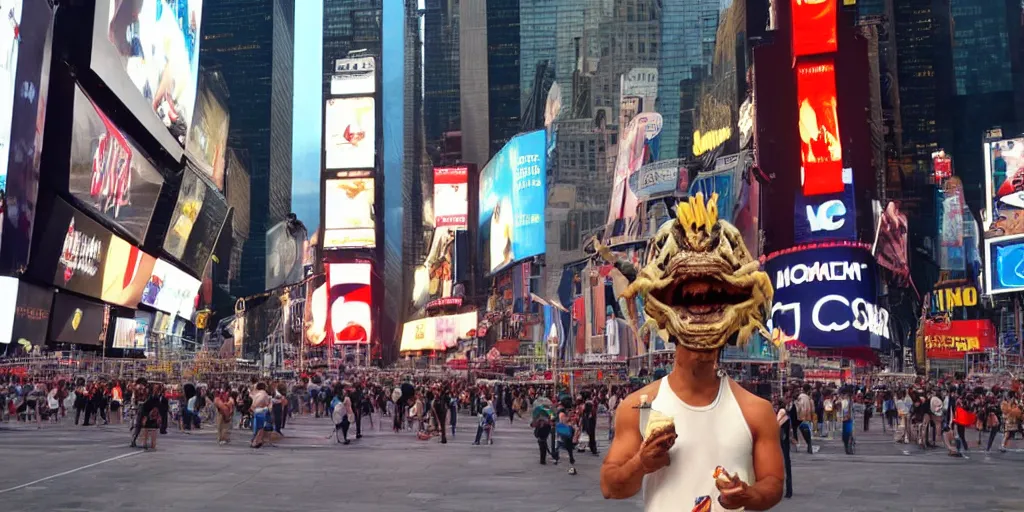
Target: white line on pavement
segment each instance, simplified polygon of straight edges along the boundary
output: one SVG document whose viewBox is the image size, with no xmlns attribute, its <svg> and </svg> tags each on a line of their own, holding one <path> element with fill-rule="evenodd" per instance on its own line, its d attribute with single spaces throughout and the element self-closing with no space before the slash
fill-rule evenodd
<svg viewBox="0 0 1024 512">
<path fill-rule="evenodd" d="M 144 452 L 139 451 L 135 451 L 106 459 L 74 469 L 49 476 L 27 483 L 6 489 L 0 490 L 0 494 L 2 494 L 14 491 L 34 485 L 39 483 L 87 469 L 103 464 L 125 458 L 137 455 Z"/>
</svg>

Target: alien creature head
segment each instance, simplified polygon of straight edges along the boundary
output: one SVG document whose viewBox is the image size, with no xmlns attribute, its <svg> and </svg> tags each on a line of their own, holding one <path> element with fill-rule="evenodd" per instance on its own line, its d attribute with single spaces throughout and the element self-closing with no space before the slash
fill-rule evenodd
<svg viewBox="0 0 1024 512">
<path fill-rule="evenodd" d="M 645 300 L 644 311 L 656 324 L 662 336 L 690 350 L 707 351 L 718 349 L 734 338 L 738 344 L 744 344 L 755 329 L 767 334 L 763 324 L 773 293 L 769 278 L 745 246 L 740 232 L 731 224 L 718 219 L 716 193 L 706 203 L 702 193 L 678 205 L 676 218 L 663 224 L 649 243 L 644 266 L 624 295 L 631 297 L 641 293 Z"/>
</svg>

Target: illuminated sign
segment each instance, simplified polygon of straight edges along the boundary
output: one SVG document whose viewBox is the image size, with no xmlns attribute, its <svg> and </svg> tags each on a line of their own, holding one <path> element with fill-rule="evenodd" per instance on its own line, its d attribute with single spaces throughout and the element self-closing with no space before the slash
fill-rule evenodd
<svg viewBox="0 0 1024 512">
<path fill-rule="evenodd" d="M 349 97 L 326 100 L 324 117 L 325 143 L 325 170 L 372 169 L 375 164 L 376 109 L 374 97 Z"/>
<path fill-rule="evenodd" d="M 325 199 L 324 220 L 325 225 L 324 248 L 372 248 L 376 246 L 374 213 L 375 197 L 375 184 L 373 178 L 327 179 L 324 186 Z"/>
<path fill-rule="evenodd" d="M 794 57 L 836 52 L 837 48 L 837 17 L 836 0 L 790 0 L 792 16 L 792 33 L 793 53 Z"/>
<path fill-rule="evenodd" d="M 457 229 L 466 229 L 468 220 L 468 166 L 455 166 L 434 168 L 434 190 L 433 197 L 435 226 L 439 228 L 446 227 Z"/>
<path fill-rule="evenodd" d="M 968 285 L 948 288 L 936 289 L 931 293 L 932 307 L 933 311 L 942 312 L 952 312 L 956 308 L 961 308 L 977 306 L 979 294 L 977 288 Z"/>
<path fill-rule="evenodd" d="M 988 271 L 984 272 L 986 291 L 991 295 L 1019 291 L 1024 289 L 1024 235 L 1012 235 L 985 240 L 985 260 L 988 264 Z"/>
<path fill-rule="evenodd" d="M 816 242 L 843 240 L 856 240 L 855 194 L 852 179 L 845 179 L 846 183 L 843 192 L 836 194 L 828 194 L 808 197 L 801 194 L 796 195 L 794 203 L 794 239 L 797 244 Z M 846 178 L 851 178 L 852 172 L 847 168 Z"/>
<path fill-rule="evenodd" d="M 797 104 L 799 116 L 798 126 L 801 142 L 801 157 L 803 181 L 803 192 L 805 196 L 825 194 L 841 193 L 843 189 L 842 149 L 838 121 L 835 67 L 834 62 L 830 59 L 813 62 L 801 62 L 797 64 Z"/>
<path fill-rule="evenodd" d="M 371 57 L 355 57 L 336 60 L 334 73 L 331 78 L 331 95 L 370 95 L 375 93 L 376 80 L 375 59 Z"/>
<path fill-rule="evenodd" d="M 795 339 L 811 348 L 880 347 L 880 340 L 890 338 L 888 326 L 889 314 L 885 309 L 876 305 L 875 266 L 869 250 L 853 247 L 824 247 L 794 251 L 774 256 L 766 262 L 766 269 L 773 280 L 775 295 L 771 313 L 773 329 L 780 331 L 773 334 L 783 339 Z"/>
<path fill-rule="evenodd" d="M 699 156 L 722 145 L 732 137 L 732 127 L 724 127 L 703 133 L 699 130 L 695 130 L 693 134 L 693 144 L 692 151 L 694 156 Z"/>
<path fill-rule="evenodd" d="M 988 214 L 985 218 L 986 237 L 1024 234 L 1024 138 L 991 141 L 984 143 L 986 198 L 986 206 Z"/>
<path fill-rule="evenodd" d="M 456 315 L 449 315 L 425 318 L 408 322 L 403 327 L 402 339 L 400 349 L 402 351 L 447 350 L 455 347 L 460 339 L 470 338 L 475 335 L 479 317 L 475 311 Z"/>
<path fill-rule="evenodd" d="M 995 348 L 997 344 L 995 326 L 988 320 L 954 320 L 947 322 L 926 322 L 924 332 L 924 344 L 926 357 L 930 359 L 937 359 L 962 360 L 966 353 Z"/>
</svg>

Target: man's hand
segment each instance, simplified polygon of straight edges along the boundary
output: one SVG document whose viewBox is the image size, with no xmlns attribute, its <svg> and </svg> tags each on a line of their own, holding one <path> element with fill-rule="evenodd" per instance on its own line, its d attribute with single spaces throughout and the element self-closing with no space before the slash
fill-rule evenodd
<svg viewBox="0 0 1024 512">
<path fill-rule="evenodd" d="M 731 475 L 726 483 L 717 478 L 715 479 L 716 485 L 720 492 L 719 503 L 726 509 L 730 510 L 744 508 L 752 499 L 750 487 L 736 475 Z"/>
<path fill-rule="evenodd" d="M 649 474 L 669 465 L 670 465 L 670 457 L 668 453 L 678 436 L 675 431 L 675 425 L 668 425 L 653 432 L 651 436 L 644 441 L 638 454 L 640 460 L 640 464 L 644 474 Z"/>
</svg>

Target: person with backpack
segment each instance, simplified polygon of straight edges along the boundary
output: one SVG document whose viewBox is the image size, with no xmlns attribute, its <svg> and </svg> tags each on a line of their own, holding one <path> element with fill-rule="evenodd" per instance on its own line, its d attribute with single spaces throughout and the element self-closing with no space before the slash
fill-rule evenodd
<svg viewBox="0 0 1024 512">
<path fill-rule="evenodd" d="M 566 398 L 562 403 L 558 415 L 558 420 L 555 426 L 555 432 L 558 440 L 556 446 L 555 451 L 552 455 L 555 464 L 558 465 L 560 452 L 563 446 L 568 453 L 570 467 L 567 472 L 572 475 L 576 474 L 574 453 L 579 434 L 579 417 L 574 407 L 573 409 L 571 398 Z"/>
<path fill-rule="evenodd" d="M 495 411 L 490 402 L 485 400 L 483 403 L 484 406 L 481 412 L 481 418 L 474 443 L 474 445 L 480 445 L 481 438 L 483 433 L 486 432 L 487 436 L 487 442 L 489 445 L 493 445 L 493 441 L 491 437 L 491 433 L 495 424 Z"/>
<path fill-rule="evenodd" d="M 540 465 L 547 465 L 546 459 L 549 453 L 548 442 L 552 429 L 551 417 L 549 411 L 544 406 L 539 406 L 534 409 L 533 418 L 531 425 L 534 430 L 534 435 L 537 441 L 540 452 Z M 555 459 L 554 453 L 551 458 Z"/>
</svg>

